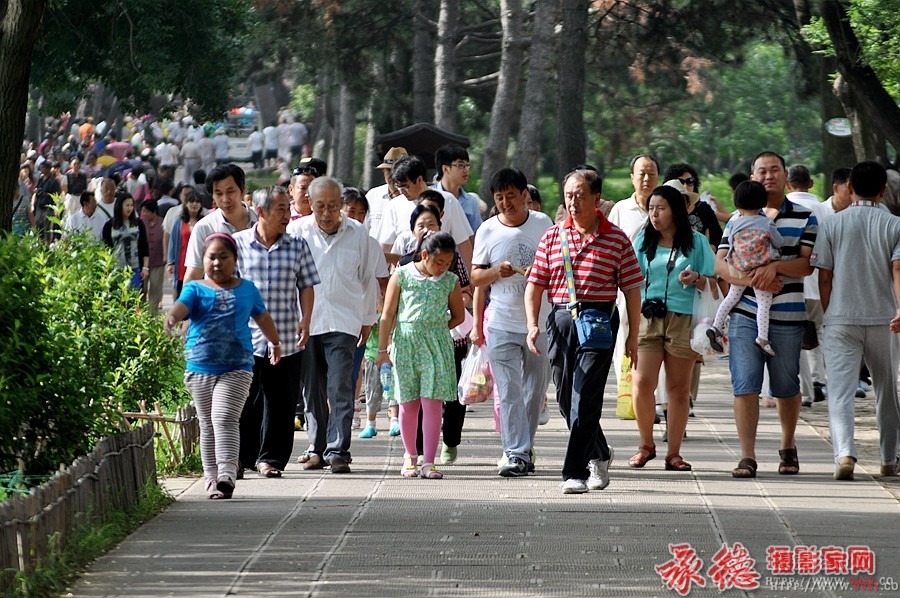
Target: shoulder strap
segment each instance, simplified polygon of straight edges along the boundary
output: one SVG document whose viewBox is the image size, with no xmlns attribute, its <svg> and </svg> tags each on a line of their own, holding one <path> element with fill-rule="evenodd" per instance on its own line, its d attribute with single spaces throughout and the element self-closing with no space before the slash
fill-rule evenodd
<svg viewBox="0 0 900 598">
<path fill-rule="evenodd" d="M 577 302 L 575 291 L 574 278 L 569 247 L 568 245 L 566 231 L 564 225 L 559 226 L 560 233 L 561 247 L 563 258 L 570 303 L 570 307 L 573 312 L 573 317 L 576 316 L 576 309 L 575 305 Z"/>
</svg>

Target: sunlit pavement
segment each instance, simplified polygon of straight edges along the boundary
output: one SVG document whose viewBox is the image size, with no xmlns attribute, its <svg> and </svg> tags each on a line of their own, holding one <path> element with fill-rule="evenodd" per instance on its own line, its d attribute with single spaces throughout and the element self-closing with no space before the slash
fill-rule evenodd
<svg viewBox="0 0 900 598">
<path fill-rule="evenodd" d="M 563 495 L 558 484 L 567 431 L 558 412 L 537 432 L 537 474 L 523 478 L 500 478 L 495 472 L 501 444 L 493 429 L 493 408 L 483 403 L 467 415 L 458 463 L 443 467 L 444 480 L 403 479 L 399 475 L 403 450 L 400 438 L 390 438 L 386 416 L 379 419 L 376 438 L 352 441 L 353 473 L 306 472 L 292 463 L 281 479 L 261 479 L 253 473 L 238 483 L 233 500 L 207 501 L 201 482 L 169 480 L 178 501 L 93 565 L 69 590 L 73 596 L 540 596 L 674 596 L 687 588 L 691 595 L 719 595 L 719 584 L 731 595 L 779 596 L 802 595 L 841 596 L 869 589 L 895 594 L 900 576 L 900 503 L 859 466 L 854 482 L 833 482 L 831 446 L 802 421 L 796 437 L 802 472 L 797 476 L 777 475 L 779 425 L 774 409 L 762 409 L 757 450 L 758 478 L 737 480 L 730 474 L 739 459 L 726 362 L 715 361 L 705 366 L 696 417 L 691 419 L 681 454 L 695 468 L 689 474 L 663 471 L 664 446 L 657 428 L 657 457 L 641 470 L 629 469 L 626 460 L 638 447 L 635 422 L 615 419 L 615 396 L 609 383 L 603 425 L 617 453 L 608 489 L 580 495 Z M 306 434 L 295 434 L 295 457 L 307 447 Z"/>
</svg>

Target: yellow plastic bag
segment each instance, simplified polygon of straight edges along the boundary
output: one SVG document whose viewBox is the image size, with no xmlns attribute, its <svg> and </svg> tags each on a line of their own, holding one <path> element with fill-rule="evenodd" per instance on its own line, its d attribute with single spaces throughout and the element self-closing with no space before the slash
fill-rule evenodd
<svg viewBox="0 0 900 598">
<path fill-rule="evenodd" d="M 634 420 L 635 416 L 633 408 L 633 384 L 631 362 L 629 356 L 624 356 L 622 362 L 621 375 L 619 380 L 617 404 L 616 414 L 620 419 L 627 420 Z"/>
</svg>

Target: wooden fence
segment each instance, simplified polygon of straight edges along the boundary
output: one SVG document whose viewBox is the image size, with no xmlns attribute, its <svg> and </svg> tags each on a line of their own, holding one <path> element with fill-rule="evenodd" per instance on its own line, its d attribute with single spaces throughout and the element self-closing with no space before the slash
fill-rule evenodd
<svg viewBox="0 0 900 598">
<path fill-rule="evenodd" d="M 171 466 L 175 466 L 182 462 L 193 453 L 199 442 L 200 432 L 196 409 L 192 402 L 177 409 L 175 417 L 169 417 L 164 414 L 159 402 L 154 403 L 154 412 L 149 412 L 145 401 L 139 401 L 139 412 L 123 412 L 122 415 L 125 420 L 127 427 L 131 427 L 135 421 L 147 421 L 152 422 L 157 435 L 168 448 L 167 457 Z"/>
<path fill-rule="evenodd" d="M 156 479 L 156 464 L 154 446 L 154 424 L 149 422 L 141 426 L 102 440 L 89 455 L 79 458 L 68 468 L 56 474 L 44 484 L 34 488 L 27 494 L 0 503 L 0 592 L 8 591 L 16 584 L 17 571 L 28 575 L 55 550 L 66 545 L 79 525 L 91 522 L 103 523 L 115 512 L 128 509 L 135 505 L 148 481 Z"/>
</svg>

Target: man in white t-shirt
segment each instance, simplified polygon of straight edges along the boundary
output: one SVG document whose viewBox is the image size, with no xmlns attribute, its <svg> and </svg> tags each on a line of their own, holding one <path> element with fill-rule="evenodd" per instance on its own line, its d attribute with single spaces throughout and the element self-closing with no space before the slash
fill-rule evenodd
<svg viewBox="0 0 900 598">
<path fill-rule="evenodd" d="M 254 127 L 253 130 L 248 137 L 248 145 L 250 153 L 250 159 L 255 169 L 260 169 L 264 166 L 263 155 L 265 136 L 258 129 L 258 127 Z"/>
<path fill-rule="evenodd" d="M 410 226 L 409 219 L 420 194 L 428 188 L 426 180 L 427 170 L 423 161 L 415 155 L 397 160 L 392 167 L 392 176 L 396 187 L 402 194 L 389 202 L 383 212 L 378 239 L 391 263 L 390 252 L 394 241 L 399 233 L 408 230 Z M 472 250 L 471 236 L 472 230 L 458 201 L 451 194 L 444 194 L 445 198 L 444 216 L 442 220 L 442 231 L 450 233 L 456 242 L 459 254 L 466 266 L 471 270 Z M 397 261 L 395 256 L 392 263 Z"/>
<path fill-rule="evenodd" d="M 528 270 L 534 261 L 535 251 L 543 235 L 553 224 L 549 217 L 540 212 L 529 211 L 525 176 L 518 170 L 504 168 L 493 175 L 490 187 L 499 214 L 484 222 L 476 233 L 473 254 L 472 282 L 477 286 L 474 299 L 474 320 L 471 338 L 476 345 L 484 344 L 484 315 L 487 290 L 490 289 L 491 313 L 487 323 L 488 334 L 487 347 L 500 403 L 500 423 L 502 446 L 508 461 L 499 467 L 499 475 L 505 477 L 519 477 L 535 470 L 531 456 L 540 413 L 549 381 L 549 366 L 546 334 L 540 334 L 537 340 L 540 356 L 527 348 L 527 328 L 524 297 Z M 540 321 L 542 326 L 549 311 L 549 304 L 543 303 Z"/>
<path fill-rule="evenodd" d="M 178 148 L 175 144 L 170 142 L 168 138 L 164 138 L 161 143 L 156 146 L 154 151 L 161 167 L 164 166 L 172 166 L 173 168 L 178 165 L 178 160 L 179 152 Z"/>
<path fill-rule="evenodd" d="M 211 136 L 204 134 L 202 138 L 197 142 L 202 166 L 201 166 L 208 174 L 216 165 L 216 145 Z M 200 129 L 201 133 L 204 129 Z"/>
<path fill-rule="evenodd" d="M 243 202 L 243 198 L 246 191 L 245 175 L 242 169 L 233 163 L 215 167 L 206 178 L 206 186 L 219 208 L 196 223 L 191 233 L 185 259 L 185 284 L 192 280 L 199 280 L 203 278 L 203 262 L 204 244 L 210 233 L 221 232 L 231 234 L 247 229 L 257 222 L 257 214 L 247 208 Z"/>
<path fill-rule="evenodd" d="M 309 156 L 308 145 L 308 129 L 302 122 L 296 120 L 289 125 L 290 137 L 290 145 L 291 163 L 297 163 L 301 157 Z"/>
<path fill-rule="evenodd" d="M 278 159 L 283 162 L 290 163 L 291 129 L 286 117 L 282 116 L 277 127 L 278 135 Z"/>
<path fill-rule="evenodd" d="M 273 124 L 271 124 L 263 129 L 264 141 L 264 153 L 265 167 L 274 167 L 277 163 L 279 139 L 279 133 L 277 127 Z"/>
</svg>

